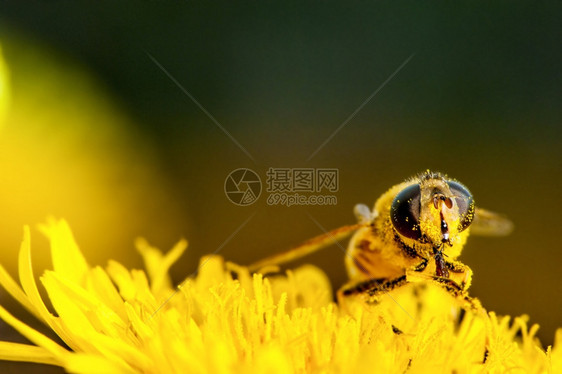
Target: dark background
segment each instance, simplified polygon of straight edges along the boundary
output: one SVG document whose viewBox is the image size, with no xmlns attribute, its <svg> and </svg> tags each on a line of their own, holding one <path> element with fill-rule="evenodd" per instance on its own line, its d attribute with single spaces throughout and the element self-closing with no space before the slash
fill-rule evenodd
<svg viewBox="0 0 562 374">
<path fill-rule="evenodd" d="M 426 168 L 444 172 L 469 186 L 478 205 L 508 215 L 515 224 L 515 232 L 507 239 L 471 237 L 460 259 L 475 271 L 471 293 L 480 298 L 487 309 L 510 315 L 530 314 L 530 322 L 539 323 L 541 342 L 551 345 L 556 327 L 562 325 L 562 301 L 560 220 L 562 171 L 561 2 L 433 3 L 432 7 L 413 2 L 397 4 L 385 2 L 347 4 L 286 2 L 282 4 L 205 4 L 197 2 L 57 2 L 1 3 L 0 18 L 3 36 L 25 38 L 90 71 L 134 122 L 134 134 L 151 145 L 163 186 L 161 190 L 177 213 L 173 224 L 165 219 L 167 208 L 126 212 L 147 219 L 134 230 L 165 250 L 183 235 L 191 241 L 189 253 L 171 270 L 177 283 L 196 269 L 198 256 L 215 251 L 255 211 L 255 215 L 220 251 L 225 258 L 245 264 L 291 246 L 321 232 L 309 215 L 328 229 L 355 222 L 351 210 L 358 201 L 371 205 L 389 187 Z M 264 180 L 268 167 L 338 167 L 340 174 L 337 206 L 274 207 L 266 205 L 265 194 L 254 204 L 243 208 L 227 201 L 222 186 L 230 170 L 243 167 L 254 169 Z M 336 288 L 346 280 L 341 250 L 332 247 L 305 260 L 326 269 Z M 140 267 L 137 253 L 131 247 L 133 234 L 109 238 L 118 259 Z M 309 156 L 413 53 L 413 58 L 309 161 Z M 253 161 L 149 58 L 149 53 L 252 155 Z M 81 218 L 59 212 L 69 220 L 79 243 L 84 225 L 72 225 Z M 87 257 L 96 252 L 93 241 L 81 240 Z M 11 50 L 5 46 L 7 60 Z"/>
</svg>

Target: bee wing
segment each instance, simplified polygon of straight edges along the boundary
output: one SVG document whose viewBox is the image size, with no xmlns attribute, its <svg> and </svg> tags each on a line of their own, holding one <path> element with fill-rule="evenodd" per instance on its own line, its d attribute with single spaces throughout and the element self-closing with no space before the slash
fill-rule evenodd
<svg viewBox="0 0 562 374">
<path fill-rule="evenodd" d="M 497 213 L 480 208 L 476 208 L 475 212 L 475 216 L 470 226 L 470 233 L 475 235 L 488 236 L 505 236 L 510 234 L 513 229 L 513 223 L 506 217 Z"/>
<path fill-rule="evenodd" d="M 256 262 L 248 266 L 248 269 L 252 272 L 254 272 L 265 267 L 279 265 L 296 260 L 319 250 L 333 244 L 337 243 L 337 241 L 345 238 L 358 229 L 365 225 L 363 224 L 356 224 L 354 225 L 348 225 L 326 232 L 311 239 L 298 246 Z"/>
</svg>

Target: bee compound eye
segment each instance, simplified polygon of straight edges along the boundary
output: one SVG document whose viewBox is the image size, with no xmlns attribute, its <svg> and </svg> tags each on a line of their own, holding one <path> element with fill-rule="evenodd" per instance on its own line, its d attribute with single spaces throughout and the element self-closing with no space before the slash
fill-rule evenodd
<svg viewBox="0 0 562 374">
<path fill-rule="evenodd" d="M 390 213 L 392 223 L 395 229 L 402 235 L 408 238 L 416 240 L 421 237 L 421 233 L 419 225 L 420 209 L 420 200 L 421 194 L 419 184 L 415 184 L 405 188 L 397 194 L 392 203 Z"/>
<path fill-rule="evenodd" d="M 448 185 L 450 189 L 454 196 L 453 198 L 458 206 L 458 211 L 460 216 L 459 231 L 465 230 L 471 223 L 474 217 L 475 207 L 474 200 L 471 194 L 467 188 L 460 183 L 453 181 L 447 181 Z"/>
</svg>

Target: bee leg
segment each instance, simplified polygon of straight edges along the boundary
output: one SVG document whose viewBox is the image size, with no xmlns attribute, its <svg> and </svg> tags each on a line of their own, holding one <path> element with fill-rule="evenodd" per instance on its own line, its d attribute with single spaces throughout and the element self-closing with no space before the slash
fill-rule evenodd
<svg viewBox="0 0 562 374">
<path fill-rule="evenodd" d="M 409 281 L 415 282 L 416 280 L 431 279 L 443 285 L 447 285 L 448 291 L 458 290 L 458 292 L 466 292 L 471 283 L 472 275 L 472 271 L 469 267 L 458 261 L 448 261 L 438 254 L 436 256 L 436 271 L 435 275 L 423 274 L 416 275 L 415 273 L 417 273 L 424 271 L 423 262 L 410 268 L 406 273 L 408 276 Z"/>
<path fill-rule="evenodd" d="M 381 278 L 371 279 L 347 286 L 344 285 L 338 292 L 338 299 L 340 300 L 344 297 L 359 294 L 365 294 L 372 297 L 375 297 L 384 292 L 388 292 L 399 286 L 403 285 L 408 282 L 405 275 L 404 275 L 393 279 Z"/>
<path fill-rule="evenodd" d="M 461 299 L 466 303 L 466 306 L 475 311 L 482 311 L 483 309 L 479 300 L 470 296 L 467 291 L 471 283 L 472 275 L 472 270 L 467 266 L 459 262 L 454 261 L 445 263 L 450 271 L 451 269 L 451 278 L 434 277 L 434 280 L 444 287 L 447 291 Z M 458 278 L 458 280 L 451 279 L 454 278 Z"/>
<path fill-rule="evenodd" d="M 453 281 L 449 279 L 437 278 L 436 276 L 435 281 L 437 282 L 442 286 L 450 293 L 459 299 L 464 301 L 468 307 L 473 310 L 478 311 L 482 309 L 481 304 L 478 299 L 469 296 L 465 289 L 460 288 L 458 284 Z"/>
<path fill-rule="evenodd" d="M 471 283 L 472 275 L 472 270 L 468 266 L 461 263 L 457 261 L 446 261 L 445 266 L 454 274 L 451 274 L 451 278 L 454 278 L 457 284 L 465 291 L 468 289 Z"/>
<path fill-rule="evenodd" d="M 453 272 L 457 273 L 461 273 L 466 271 L 467 266 L 457 261 L 447 261 L 446 264 L 447 268 Z"/>
<path fill-rule="evenodd" d="M 434 256 L 436 268 L 436 275 L 440 277 L 447 278 L 449 277 L 449 273 L 444 256 L 443 255 L 442 250 L 438 250 Z"/>
<path fill-rule="evenodd" d="M 456 296 L 463 296 L 464 293 L 464 289 L 458 284 L 453 280 L 449 278 L 435 276 L 431 278 L 438 283 L 448 291 Z"/>
<path fill-rule="evenodd" d="M 414 267 L 413 270 L 416 272 L 421 272 L 425 270 L 428 264 L 428 259 L 424 258 L 423 257 L 422 262 L 421 262 Z"/>
<path fill-rule="evenodd" d="M 468 266 L 456 261 L 452 262 L 446 261 L 442 261 L 441 263 L 444 269 L 452 271 L 450 273 L 447 271 L 448 276 L 440 275 L 438 271 L 434 276 L 423 272 L 426 267 L 427 259 L 419 264 L 413 266 L 406 272 L 409 282 L 417 282 L 427 280 L 431 280 L 437 283 L 448 291 L 456 296 L 465 296 L 468 288 L 469 288 L 472 276 L 472 271 Z"/>
</svg>

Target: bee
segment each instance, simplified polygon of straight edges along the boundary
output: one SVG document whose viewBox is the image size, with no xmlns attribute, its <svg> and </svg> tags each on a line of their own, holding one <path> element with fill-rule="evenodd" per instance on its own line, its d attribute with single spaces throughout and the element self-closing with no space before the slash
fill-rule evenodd
<svg viewBox="0 0 562 374">
<path fill-rule="evenodd" d="M 356 205 L 354 211 L 359 223 L 338 228 L 318 236 L 292 249 L 257 262 L 249 266 L 249 271 L 256 271 L 271 265 L 280 265 L 314 252 L 354 233 L 346 250 L 345 263 L 349 280 L 338 292 L 338 299 L 355 294 L 366 294 L 373 297 L 409 283 L 424 280 L 434 281 L 451 293 L 469 300 L 467 292 L 472 280 L 472 270 L 457 259 L 460 255 L 470 233 L 491 236 L 502 236 L 510 233 L 513 226 L 510 220 L 498 214 L 476 207 L 471 193 L 463 184 L 440 173 L 428 170 L 390 188 L 376 202 L 372 211 L 364 204 Z"/>
</svg>

